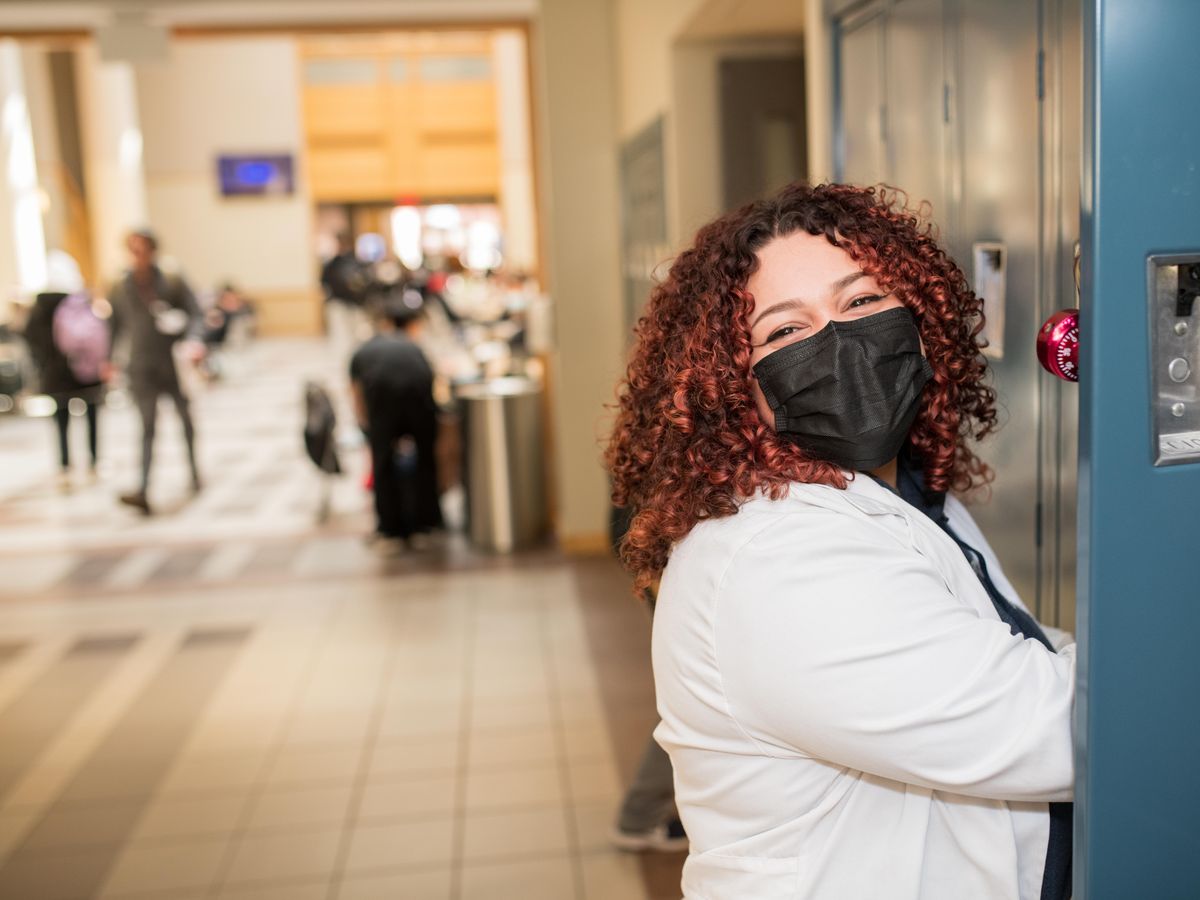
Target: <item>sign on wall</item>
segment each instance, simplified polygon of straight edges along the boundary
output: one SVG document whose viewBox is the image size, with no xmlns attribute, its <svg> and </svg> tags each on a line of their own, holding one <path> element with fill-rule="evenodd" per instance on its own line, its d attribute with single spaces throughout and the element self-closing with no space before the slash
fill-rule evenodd
<svg viewBox="0 0 1200 900">
<path fill-rule="evenodd" d="M 218 176 L 220 191 L 223 196 L 291 195 L 294 191 L 294 174 L 293 157 L 289 154 L 271 155 L 220 155 L 217 160 Z"/>
</svg>

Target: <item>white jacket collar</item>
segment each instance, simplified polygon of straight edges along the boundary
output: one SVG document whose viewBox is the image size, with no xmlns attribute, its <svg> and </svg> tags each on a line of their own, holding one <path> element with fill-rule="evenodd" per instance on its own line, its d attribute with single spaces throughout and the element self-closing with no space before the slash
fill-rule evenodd
<svg viewBox="0 0 1200 900">
<path fill-rule="evenodd" d="M 828 485 L 794 481 L 789 487 L 788 495 L 805 503 L 832 509 L 843 508 L 847 504 L 867 515 L 885 516 L 898 515 L 907 518 L 915 510 L 897 494 L 876 482 L 870 475 L 860 472 L 855 473 L 843 470 L 843 474 L 847 480 L 847 487 L 843 490 Z M 767 500 L 768 496 L 766 489 L 760 489 L 750 500 Z"/>
</svg>

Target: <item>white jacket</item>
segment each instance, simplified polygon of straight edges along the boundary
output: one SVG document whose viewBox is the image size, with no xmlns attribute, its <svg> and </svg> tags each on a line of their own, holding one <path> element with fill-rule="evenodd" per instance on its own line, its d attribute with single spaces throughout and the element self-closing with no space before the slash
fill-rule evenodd
<svg viewBox="0 0 1200 900">
<path fill-rule="evenodd" d="M 817 485 L 793 485 L 784 500 L 751 499 L 734 516 L 700 523 L 675 547 L 663 577 L 654 621 L 653 660 L 661 724 L 655 733 L 674 765 L 677 803 L 692 846 L 682 878 L 685 900 L 1036 900 L 1040 892 L 1049 828 L 1047 801 L 1071 800 L 1073 784 L 1071 720 L 1075 671 L 1073 643 L 1053 655 L 1037 642 L 1011 635 L 959 548 L 934 522 L 862 474 L 844 491 Z M 984 554 L 993 580 L 1009 600 L 1019 602 L 986 541 L 962 504 L 950 497 L 945 508 L 956 534 Z"/>
</svg>

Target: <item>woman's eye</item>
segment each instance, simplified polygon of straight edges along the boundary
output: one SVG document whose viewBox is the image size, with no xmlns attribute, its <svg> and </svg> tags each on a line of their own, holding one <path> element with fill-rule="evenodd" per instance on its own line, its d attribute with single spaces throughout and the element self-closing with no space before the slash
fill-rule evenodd
<svg viewBox="0 0 1200 900">
<path fill-rule="evenodd" d="M 766 343 L 771 343 L 788 336 L 799 332 L 800 328 L 794 325 L 786 325 L 772 332 L 767 338 Z"/>
<path fill-rule="evenodd" d="M 882 300 L 887 295 L 877 295 L 871 294 L 869 295 L 862 295 L 854 298 L 849 304 L 849 308 L 856 308 Z"/>
<path fill-rule="evenodd" d="M 870 294 L 856 297 L 850 302 L 849 307 L 854 308 L 860 307 L 883 299 L 883 295 L 878 295 Z"/>
</svg>

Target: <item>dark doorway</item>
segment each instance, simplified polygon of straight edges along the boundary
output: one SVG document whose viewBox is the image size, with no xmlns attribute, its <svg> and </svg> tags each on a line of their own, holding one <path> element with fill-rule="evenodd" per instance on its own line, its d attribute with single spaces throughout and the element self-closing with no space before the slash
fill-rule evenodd
<svg viewBox="0 0 1200 900">
<path fill-rule="evenodd" d="M 725 59 L 720 64 L 723 197 L 726 208 L 732 208 L 765 195 L 789 182 L 805 178 L 807 170 L 804 61 L 800 55 L 782 57 Z"/>
</svg>

